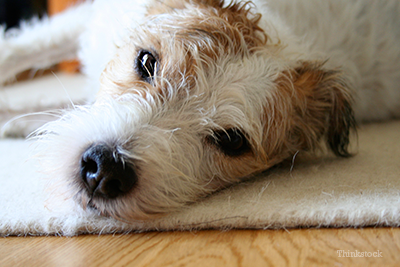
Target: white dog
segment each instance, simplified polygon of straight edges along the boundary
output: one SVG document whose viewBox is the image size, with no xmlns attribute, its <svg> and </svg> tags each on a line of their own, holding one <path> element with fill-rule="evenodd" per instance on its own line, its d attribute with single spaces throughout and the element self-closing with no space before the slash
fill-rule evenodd
<svg viewBox="0 0 400 267">
<path fill-rule="evenodd" d="M 295 155 L 299 151 L 315 151 L 325 144 L 338 156 L 348 157 L 349 134 L 357 121 L 383 120 L 400 116 L 400 1 L 348 0 L 257 0 L 252 2 L 226 2 L 222 0 L 158 0 L 142 2 L 129 0 L 99 0 L 85 3 L 51 19 L 29 25 L 0 43 L 0 81 L 5 81 L 23 69 L 44 66 L 78 55 L 89 78 L 89 86 L 96 97 L 91 105 L 78 107 L 66 112 L 56 121 L 49 123 L 37 131 L 49 163 L 47 168 L 55 179 L 66 185 L 68 196 L 73 197 L 84 207 L 93 207 L 105 215 L 126 221 L 147 219 L 176 210 L 215 191 L 245 179 Z"/>
</svg>

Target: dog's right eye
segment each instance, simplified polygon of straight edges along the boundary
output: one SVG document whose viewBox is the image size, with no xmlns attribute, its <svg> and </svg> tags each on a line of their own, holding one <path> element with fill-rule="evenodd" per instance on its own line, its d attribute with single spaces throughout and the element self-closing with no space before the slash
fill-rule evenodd
<svg viewBox="0 0 400 267">
<path fill-rule="evenodd" d="M 208 139 L 213 143 L 225 154 L 232 157 L 241 155 L 251 150 L 249 143 L 245 135 L 238 129 L 229 129 L 225 131 L 216 131 L 213 138 Z"/>
<path fill-rule="evenodd" d="M 147 82 L 151 82 L 156 73 L 157 69 L 157 60 L 155 56 L 150 52 L 146 50 L 141 50 L 138 55 L 135 61 L 135 67 L 136 71 L 141 78 Z"/>
</svg>

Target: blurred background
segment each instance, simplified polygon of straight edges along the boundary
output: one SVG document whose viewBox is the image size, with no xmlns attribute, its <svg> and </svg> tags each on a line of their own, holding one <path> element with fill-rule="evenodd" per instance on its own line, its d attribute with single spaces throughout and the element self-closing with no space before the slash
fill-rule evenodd
<svg viewBox="0 0 400 267">
<path fill-rule="evenodd" d="M 34 17 L 41 17 L 47 14 L 50 16 L 57 13 L 82 0 L 0 0 L 0 25 L 4 26 L 8 29 L 18 26 L 21 20 L 28 20 Z M 74 60 L 63 62 L 57 65 L 57 70 L 72 73 L 79 71 L 80 67 L 79 61 Z M 25 73 L 17 77 L 17 80 L 22 80 L 32 76 L 29 71 L 28 75 Z"/>
<path fill-rule="evenodd" d="M 5 25 L 7 29 L 14 27 L 19 25 L 19 20 L 28 20 L 34 16 L 38 17 L 42 17 L 46 13 L 47 7 L 47 0 L 0 0 L 0 24 Z"/>
</svg>

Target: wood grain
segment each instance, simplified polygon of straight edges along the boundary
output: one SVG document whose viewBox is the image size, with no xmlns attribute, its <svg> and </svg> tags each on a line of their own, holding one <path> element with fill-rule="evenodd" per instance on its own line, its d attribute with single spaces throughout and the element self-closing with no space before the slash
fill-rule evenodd
<svg viewBox="0 0 400 267">
<path fill-rule="evenodd" d="M 264 230 L 234 230 L 225 232 L 215 231 L 183 232 L 154 232 L 137 234 L 96 236 L 92 235 L 68 238 L 64 237 L 9 237 L 0 239 L 0 266 L 207 266 L 308 266 L 400 266 L 400 229 L 382 228 L 368 228 L 366 229 L 328 229 Z M 381 252 L 382 257 L 339 257 L 337 250 L 343 250 L 347 252 Z"/>
</svg>

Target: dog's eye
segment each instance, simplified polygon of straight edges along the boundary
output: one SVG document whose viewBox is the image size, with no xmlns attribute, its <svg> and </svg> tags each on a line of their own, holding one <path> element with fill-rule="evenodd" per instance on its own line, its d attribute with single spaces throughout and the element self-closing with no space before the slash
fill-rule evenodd
<svg viewBox="0 0 400 267">
<path fill-rule="evenodd" d="M 148 82 L 151 82 L 152 78 L 154 77 L 157 70 L 157 60 L 155 56 L 150 52 L 145 50 L 141 50 L 138 55 L 135 62 L 135 68 L 139 76 L 144 80 Z"/>
<path fill-rule="evenodd" d="M 214 133 L 214 142 L 218 147 L 220 149 L 227 155 L 230 156 L 238 156 L 247 152 L 251 149 L 250 148 L 248 141 L 245 136 L 240 130 L 236 129 L 229 129 L 225 131 L 218 131 Z"/>
</svg>

